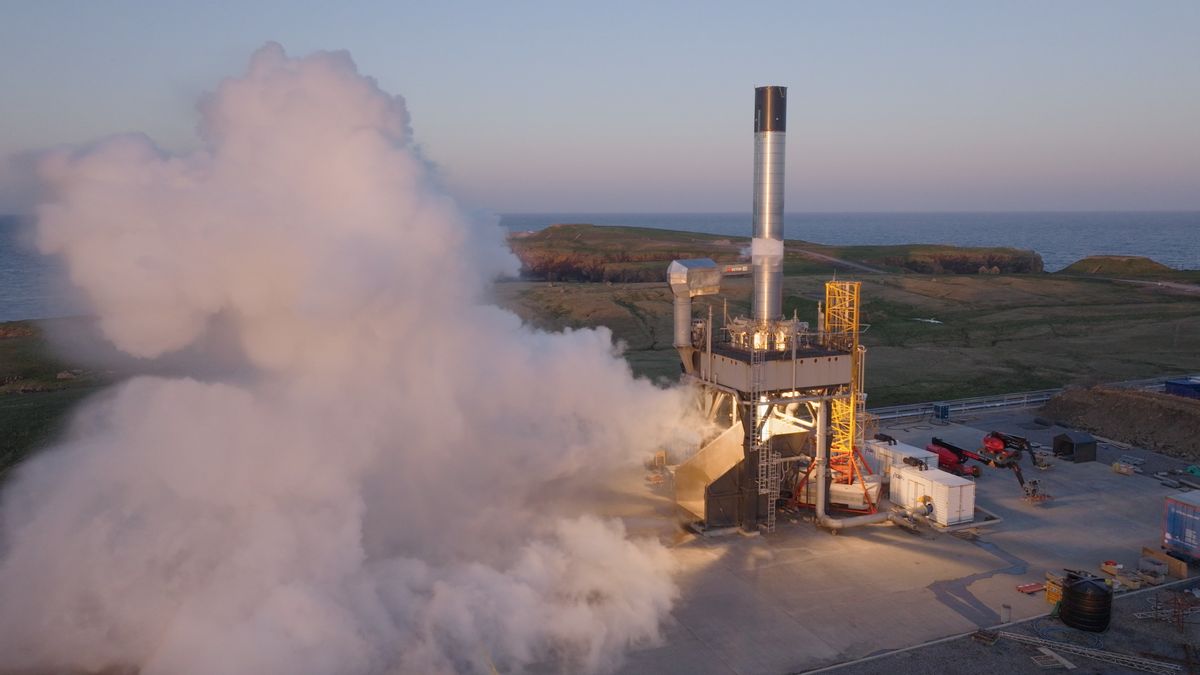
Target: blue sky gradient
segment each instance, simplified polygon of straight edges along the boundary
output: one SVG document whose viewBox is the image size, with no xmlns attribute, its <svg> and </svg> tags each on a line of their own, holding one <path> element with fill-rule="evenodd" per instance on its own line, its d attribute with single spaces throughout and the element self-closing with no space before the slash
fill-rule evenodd
<svg viewBox="0 0 1200 675">
<path fill-rule="evenodd" d="M 320 49 L 348 49 L 362 70 L 408 101 L 417 139 L 453 191 L 474 206 L 497 211 L 741 211 L 749 209 L 753 86 L 789 85 L 788 209 L 793 211 L 868 210 L 1184 210 L 1200 206 L 1200 2 L 779 2 L 734 7 L 732 3 L 578 3 L 72 2 L 7 2 L 0 30 L 0 154 L 9 155 L 141 130 L 169 150 L 195 148 L 196 99 L 223 77 L 241 72 L 251 52 L 268 40 L 280 41 L 292 55 Z M 21 208 L 31 192 L 19 169 L 0 169 L 0 211 Z"/>
</svg>

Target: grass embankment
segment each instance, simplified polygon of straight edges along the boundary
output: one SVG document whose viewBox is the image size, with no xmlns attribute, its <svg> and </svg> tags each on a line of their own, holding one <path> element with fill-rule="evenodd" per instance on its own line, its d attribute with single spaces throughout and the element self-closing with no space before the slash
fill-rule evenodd
<svg viewBox="0 0 1200 675">
<path fill-rule="evenodd" d="M 1100 387 L 1069 389 L 1047 403 L 1041 414 L 1061 423 L 1092 432 L 1111 439 L 1150 449 L 1191 462 L 1200 461 L 1200 400 L 1160 393 Z"/>
<path fill-rule="evenodd" d="M 1087 257 L 1068 266 L 1056 273 L 1061 275 L 1088 276 L 1110 278 L 1187 282 L 1200 282 L 1200 270 L 1178 270 L 1145 257 L 1104 255 Z"/>
<path fill-rule="evenodd" d="M 621 282 L 626 283 L 664 281 L 666 268 L 671 259 L 709 257 L 720 262 L 744 261 L 750 238 L 655 229 L 577 224 L 561 224 L 540 231 L 511 236 L 509 244 L 522 262 L 525 275 L 530 278 L 558 281 Z M 990 273 L 1033 273 L 1042 271 L 1042 260 L 1035 252 L 1006 248 L 965 248 L 935 245 L 853 246 L 827 246 L 789 239 L 785 246 L 785 273 L 790 275 L 820 273 L 849 269 L 846 265 L 816 257 L 811 254 L 862 264 L 891 271 L 967 274 Z"/>
<path fill-rule="evenodd" d="M 1102 281 L 1068 279 L 1038 275 L 1001 277 L 910 277 L 864 278 L 862 320 L 870 326 L 862 337 L 867 347 L 867 389 L 871 406 L 985 395 L 1158 376 L 1164 373 L 1200 371 L 1200 297 Z M 943 322 L 934 324 L 913 320 L 927 317 Z"/>
</svg>

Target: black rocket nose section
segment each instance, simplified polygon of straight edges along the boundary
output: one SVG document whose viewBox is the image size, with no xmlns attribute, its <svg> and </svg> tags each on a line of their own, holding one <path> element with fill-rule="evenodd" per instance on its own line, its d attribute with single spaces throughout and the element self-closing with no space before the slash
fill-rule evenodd
<svg viewBox="0 0 1200 675">
<path fill-rule="evenodd" d="M 776 131 L 782 132 L 786 131 L 786 94 L 787 88 L 782 86 L 764 86 L 755 88 L 755 133 L 761 132 Z"/>
</svg>

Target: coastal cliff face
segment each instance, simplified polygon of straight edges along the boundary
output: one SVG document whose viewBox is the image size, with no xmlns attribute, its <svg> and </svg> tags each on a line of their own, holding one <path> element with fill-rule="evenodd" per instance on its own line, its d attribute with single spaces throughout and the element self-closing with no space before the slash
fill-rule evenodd
<svg viewBox="0 0 1200 675">
<path fill-rule="evenodd" d="M 522 275 L 526 278 L 553 281 L 608 282 L 665 282 L 666 265 L 673 259 L 707 257 L 722 262 L 744 261 L 749 239 L 645 228 L 603 227 L 581 224 L 561 224 L 537 232 L 513 234 L 508 243 L 522 263 Z M 824 246 L 791 239 L 786 245 L 785 262 L 788 273 L 820 272 L 838 268 L 841 261 L 882 268 L 889 271 L 928 274 L 1029 274 L 1043 272 L 1042 259 L 1036 252 L 1009 248 L 968 248 L 934 245 L 859 246 Z"/>
<path fill-rule="evenodd" d="M 553 281 L 618 282 L 645 282 L 664 281 L 667 264 L 674 259 L 705 257 L 724 262 L 738 260 L 750 242 L 729 237 L 642 228 L 604 227 L 582 224 L 560 224 L 535 232 L 515 234 L 509 237 L 509 246 L 522 263 L 522 275 L 528 278 Z"/>
<path fill-rule="evenodd" d="M 1030 274 L 1043 272 L 1043 261 L 1036 252 L 1013 249 L 967 249 L 951 247 L 935 247 L 944 250 L 916 251 L 902 255 L 885 257 L 881 262 L 885 265 L 921 274 L 975 274 L 979 273 L 996 274 Z"/>
</svg>

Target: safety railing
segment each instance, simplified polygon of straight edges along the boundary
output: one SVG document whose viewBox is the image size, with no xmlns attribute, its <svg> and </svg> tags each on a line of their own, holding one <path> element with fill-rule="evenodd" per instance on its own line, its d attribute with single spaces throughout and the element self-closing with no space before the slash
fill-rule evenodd
<svg viewBox="0 0 1200 675">
<path fill-rule="evenodd" d="M 1064 391 L 1064 388 L 1051 389 L 941 401 L 872 408 L 868 412 L 882 420 L 893 420 L 917 417 L 927 417 L 950 416 L 972 412 L 1009 409 L 1015 410 L 1043 404 Z M 1149 391 L 1164 391 L 1166 380 L 1189 376 L 1172 375 L 1163 377 L 1108 383 L 1103 386 L 1138 389 Z"/>
</svg>

